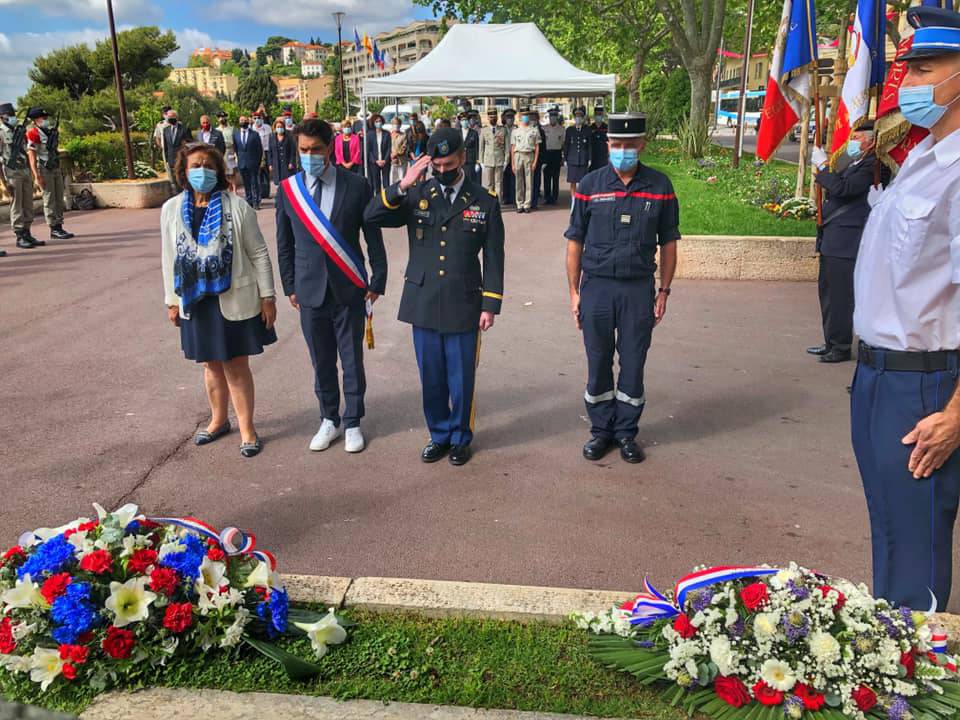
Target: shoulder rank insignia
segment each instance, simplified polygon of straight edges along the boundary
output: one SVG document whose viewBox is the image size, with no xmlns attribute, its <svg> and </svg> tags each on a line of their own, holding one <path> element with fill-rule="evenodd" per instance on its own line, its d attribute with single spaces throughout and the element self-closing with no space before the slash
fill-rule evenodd
<svg viewBox="0 0 960 720">
<path fill-rule="evenodd" d="M 421 199 L 419 202 L 419 208 L 422 210 L 427 210 L 429 206 L 429 202 L 425 199 Z"/>
<path fill-rule="evenodd" d="M 498 196 L 495 190 L 489 189 L 488 190 L 488 194 L 496 199 Z"/>
</svg>

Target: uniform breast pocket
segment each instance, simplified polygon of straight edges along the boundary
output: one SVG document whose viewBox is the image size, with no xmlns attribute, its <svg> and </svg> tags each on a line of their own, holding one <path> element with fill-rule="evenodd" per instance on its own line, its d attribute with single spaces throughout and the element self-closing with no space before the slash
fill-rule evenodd
<svg viewBox="0 0 960 720">
<path fill-rule="evenodd" d="M 930 222 L 930 216 L 937 203 L 932 199 L 914 195 L 905 195 L 891 212 L 894 237 L 890 245 L 890 258 L 893 263 L 899 265 L 909 265 L 917 259 L 924 245 Z"/>
<path fill-rule="evenodd" d="M 434 221 L 432 216 L 429 217 L 417 216 L 412 224 L 410 230 L 411 234 L 410 241 L 418 245 L 426 245 L 430 244 L 433 231 Z"/>
<path fill-rule="evenodd" d="M 417 286 L 422 286 L 424 281 L 425 273 L 422 269 L 412 267 L 408 267 L 404 277 L 405 282 Z"/>
</svg>

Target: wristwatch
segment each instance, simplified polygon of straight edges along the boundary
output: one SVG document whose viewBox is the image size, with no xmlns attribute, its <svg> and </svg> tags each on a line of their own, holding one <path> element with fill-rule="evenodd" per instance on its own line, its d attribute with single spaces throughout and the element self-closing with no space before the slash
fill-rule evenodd
<svg viewBox="0 0 960 720">
<path fill-rule="evenodd" d="M 671 292 L 671 288 L 660 288 L 657 293 L 664 294 L 668 296 L 669 296 Z"/>
</svg>

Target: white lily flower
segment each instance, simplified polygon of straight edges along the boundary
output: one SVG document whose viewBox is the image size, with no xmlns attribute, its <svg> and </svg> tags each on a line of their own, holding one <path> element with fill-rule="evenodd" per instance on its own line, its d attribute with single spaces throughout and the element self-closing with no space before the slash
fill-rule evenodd
<svg viewBox="0 0 960 720">
<path fill-rule="evenodd" d="M 35 607 L 46 607 L 47 603 L 40 591 L 40 586 L 32 580 L 29 574 L 17 581 L 14 587 L 4 592 L 0 599 L 4 605 L 4 612 L 8 613 L 11 608 L 24 609 Z"/>
<path fill-rule="evenodd" d="M 267 562 L 260 560 L 257 567 L 248 577 L 244 584 L 245 589 L 257 586 L 272 588 L 282 588 L 283 586 L 279 573 L 272 570 Z"/>
<path fill-rule="evenodd" d="M 11 626 L 11 632 L 14 639 L 18 643 L 32 635 L 36 629 L 36 623 L 32 624 L 28 624 L 24 622 L 14 622 Z"/>
<path fill-rule="evenodd" d="M 213 591 L 218 593 L 221 586 L 229 585 L 229 580 L 226 574 L 226 564 L 222 562 L 210 560 L 210 558 L 205 556 L 200 566 L 197 584 L 201 583 Z"/>
<path fill-rule="evenodd" d="M 130 503 L 126 504 L 113 512 L 109 514 L 99 503 L 94 503 L 93 506 L 96 510 L 100 521 L 103 522 L 107 517 L 112 516 L 116 518 L 120 528 L 126 528 L 138 515 L 139 510 L 137 505 Z"/>
<path fill-rule="evenodd" d="M 241 641 L 246 625 L 251 621 L 251 613 L 245 608 L 241 606 L 237 607 L 234 621 L 226 631 L 220 643 L 220 648 L 227 648 L 236 646 Z"/>
<path fill-rule="evenodd" d="M 4 669 L 12 673 L 21 673 L 30 671 L 32 664 L 31 657 L 12 654 L 5 655 L 0 653 L 0 669 Z"/>
<path fill-rule="evenodd" d="M 110 587 L 111 594 L 104 606 L 115 614 L 114 626 L 121 627 L 144 620 L 149 616 L 149 607 L 157 598 L 157 594 L 144 590 L 149 578 L 141 576 L 129 580 L 125 583 L 111 582 Z"/>
<path fill-rule="evenodd" d="M 326 616 L 317 622 L 312 624 L 300 623 L 294 623 L 296 627 L 306 632 L 317 658 L 322 658 L 326 653 L 330 644 L 341 644 L 346 640 L 347 634 L 344 628 L 339 625 L 333 609 L 331 608 Z"/>
<path fill-rule="evenodd" d="M 59 649 L 36 648 L 31 658 L 30 680 L 41 684 L 41 690 L 45 691 L 54 680 L 61 674 L 65 661 L 60 656 Z"/>
</svg>

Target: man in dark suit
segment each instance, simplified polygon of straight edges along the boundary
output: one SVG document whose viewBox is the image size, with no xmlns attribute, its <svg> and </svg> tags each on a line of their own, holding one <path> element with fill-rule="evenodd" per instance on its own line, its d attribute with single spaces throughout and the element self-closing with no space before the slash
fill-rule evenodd
<svg viewBox="0 0 960 720">
<path fill-rule="evenodd" d="M 383 125 L 383 117 L 377 113 L 372 116 L 372 128 L 368 127 L 365 138 L 367 178 L 376 195 L 389 185 L 390 161 L 392 145 L 390 132 Z"/>
<path fill-rule="evenodd" d="M 402 180 L 373 197 L 366 210 L 364 220 L 386 227 L 408 227 L 409 257 L 398 318 L 413 325 L 413 337 L 422 384 L 423 407 L 431 439 L 420 455 L 423 462 L 435 462 L 448 454 L 452 465 L 464 465 L 471 457 L 470 444 L 473 438 L 475 382 L 481 332 L 491 328 L 500 309 L 503 295 L 504 252 L 504 227 L 496 194 L 467 179 L 462 169 L 465 159 L 460 129 L 438 128 L 430 138 L 425 155 L 412 165 Z M 420 181 L 429 166 L 433 169 L 432 179 Z"/>
<path fill-rule="evenodd" d="M 263 156 L 263 148 L 259 133 L 249 127 L 249 118 L 242 115 L 239 119 L 239 128 L 234 133 L 234 145 L 237 155 L 238 168 L 244 183 L 245 197 L 248 204 L 259 211 L 261 201 L 260 196 L 259 171 Z"/>
<path fill-rule="evenodd" d="M 319 119 L 306 119 L 294 130 L 302 171 L 282 181 L 276 194 L 278 261 L 283 288 L 293 307 L 299 310 L 301 326 L 315 371 L 315 392 L 320 404 L 322 423 L 310 444 L 311 451 L 324 451 L 346 428 L 345 450 L 358 453 L 366 447 L 359 423 L 364 414 L 365 375 L 363 364 L 363 345 L 367 302 L 371 304 L 386 290 L 387 260 L 380 227 L 364 221 L 364 210 L 373 192 L 361 176 L 336 166 L 331 160 L 334 134 L 329 124 Z M 359 236 L 361 228 L 367 245 L 372 275 L 367 279 Z M 345 409 L 340 417 L 340 391 L 337 369 L 338 351 L 342 366 Z"/>
<path fill-rule="evenodd" d="M 885 186 L 891 176 L 889 170 L 881 164 L 881 172 L 877 175 L 872 122 L 852 134 L 846 149 L 849 162 L 844 169 L 835 172 L 828 170 L 826 153 L 819 148 L 813 148 L 813 164 L 816 169 L 816 182 L 825 191 L 822 209 L 822 222 L 817 232 L 817 251 L 821 254 L 818 284 L 825 344 L 807 349 L 825 363 L 837 363 L 851 360 L 854 302 L 853 275 L 862 232 L 870 212 L 867 196 L 877 176 Z"/>
<path fill-rule="evenodd" d="M 177 155 L 181 147 L 192 140 L 191 132 L 179 121 L 177 112 L 171 109 L 167 116 L 167 123 L 161 135 L 162 150 L 168 173 L 168 179 L 176 190 L 181 190 L 176 178 L 174 170 Z"/>
<path fill-rule="evenodd" d="M 226 145 L 224 137 L 220 130 L 212 127 L 209 117 L 205 115 L 200 117 L 200 131 L 198 134 L 198 140 L 207 144 L 213 145 L 223 156 L 226 152 Z"/>
<path fill-rule="evenodd" d="M 463 145 L 465 153 L 465 163 L 463 168 L 466 178 L 473 182 L 479 182 L 476 171 L 479 155 L 479 140 L 480 120 L 479 113 L 474 109 L 460 114 L 461 122 L 461 131 L 463 138 Z"/>
</svg>

